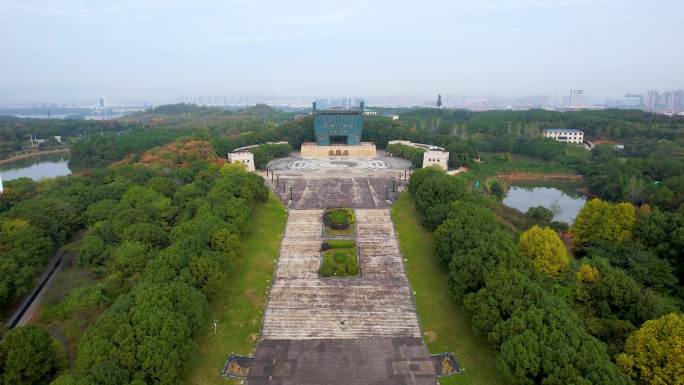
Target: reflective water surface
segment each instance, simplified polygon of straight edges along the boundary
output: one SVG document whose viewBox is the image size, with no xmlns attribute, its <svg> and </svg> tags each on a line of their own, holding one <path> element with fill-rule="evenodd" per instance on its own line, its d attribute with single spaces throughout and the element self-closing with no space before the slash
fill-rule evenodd
<svg viewBox="0 0 684 385">
<path fill-rule="evenodd" d="M 566 223 L 571 224 L 586 201 L 585 197 L 576 190 L 581 186 L 575 183 L 553 182 L 542 181 L 540 182 L 514 182 L 503 200 L 503 204 L 507 206 L 512 207 L 524 213 L 531 207 L 542 206 L 552 211 L 554 214 L 553 220 Z"/>
<path fill-rule="evenodd" d="M 47 178 L 68 175 L 72 173 L 68 166 L 69 153 L 61 153 L 59 154 L 52 154 L 35 156 L 30 158 L 22 159 L 0 165 L 0 172 L 3 182 L 23 177 L 27 177 L 36 180 L 43 178 Z"/>
</svg>

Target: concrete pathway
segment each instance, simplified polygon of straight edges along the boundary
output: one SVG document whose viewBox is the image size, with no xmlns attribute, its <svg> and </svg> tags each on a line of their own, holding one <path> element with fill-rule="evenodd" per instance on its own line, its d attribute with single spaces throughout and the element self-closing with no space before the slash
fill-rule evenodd
<svg viewBox="0 0 684 385">
<path fill-rule="evenodd" d="M 422 338 L 415 306 L 405 272 L 389 210 L 385 209 L 357 209 L 357 240 L 360 262 L 360 275 L 353 278 L 320 278 L 318 274 L 323 225 L 322 221 L 323 209 L 290 210 L 285 234 L 262 326 L 262 331 L 248 380 L 249 385 L 273 384 L 284 385 L 382 385 L 399 384 L 436 385 L 434 360 L 430 359 Z"/>
</svg>

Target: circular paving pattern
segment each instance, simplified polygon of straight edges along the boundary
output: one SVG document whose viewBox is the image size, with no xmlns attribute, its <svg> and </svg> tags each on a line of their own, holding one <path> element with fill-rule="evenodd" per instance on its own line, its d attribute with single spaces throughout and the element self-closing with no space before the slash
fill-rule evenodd
<svg viewBox="0 0 684 385">
<path fill-rule="evenodd" d="M 271 161 L 268 165 L 269 170 L 282 171 L 290 171 L 306 173 L 367 173 L 377 171 L 384 171 L 409 169 L 411 165 L 408 161 L 397 158 L 383 156 L 374 158 L 357 158 L 353 157 L 337 158 L 284 158 Z"/>
</svg>

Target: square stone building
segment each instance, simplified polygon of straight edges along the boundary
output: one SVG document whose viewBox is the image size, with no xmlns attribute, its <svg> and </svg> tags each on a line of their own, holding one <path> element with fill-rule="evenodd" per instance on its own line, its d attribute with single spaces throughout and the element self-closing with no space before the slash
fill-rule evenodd
<svg viewBox="0 0 684 385">
<path fill-rule="evenodd" d="M 328 146 L 332 144 L 359 145 L 361 141 L 361 136 L 364 123 L 363 117 L 364 105 L 362 101 L 358 109 L 335 109 L 317 110 L 315 101 L 313 104 L 313 123 L 317 145 L 322 146 Z"/>
<path fill-rule="evenodd" d="M 376 157 L 376 148 L 374 143 L 361 142 L 361 138 L 364 124 L 364 103 L 361 102 L 358 109 L 335 108 L 322 110 L 318 110 L 314 101 L 313 104 L 313 124 L 316 143 L 306 142 L 301 145 L 301 157 L 336 157 L 343 156 Z"/>
</svg>

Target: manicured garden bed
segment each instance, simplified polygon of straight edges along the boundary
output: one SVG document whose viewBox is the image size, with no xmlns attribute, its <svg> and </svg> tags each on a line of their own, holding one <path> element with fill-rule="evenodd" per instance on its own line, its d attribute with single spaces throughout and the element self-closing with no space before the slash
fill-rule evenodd
<svg viewBox="0 0 684 385">
<path fill-rule="evenodd" d="M 359 267 L 356 249 L 356 243 L 352 240 L 328 240 L 322 244 L 321 248 L 322 252 L 322 259 L 319 274 L 324 277 L 338 277 L 353 276 L 357 275 L 359 271 Z"/>
<path fill-rule="evenodd" d="M 324 237 L 351 237 L 355 235 L 355 215 L 353 209 L 347 208 L 328 208 L 324 214 Z"/>
</svg>

